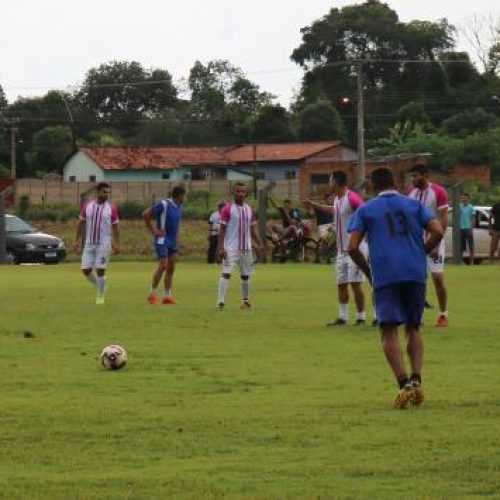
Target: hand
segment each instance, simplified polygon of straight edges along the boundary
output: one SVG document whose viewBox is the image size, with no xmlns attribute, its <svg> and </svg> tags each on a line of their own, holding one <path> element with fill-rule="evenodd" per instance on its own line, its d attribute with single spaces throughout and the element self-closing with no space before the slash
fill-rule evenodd
<svg viewBox="0 0 500 500">
<path fill-rule="evenodd" d="M 81 254 L 83 249 L 82 242 L 81 240 L 78 241 L 74 243 L 73 249 L 76 254 Z"/>
<path fill-rule="evenodd" d="M 164 229 L 160 229 L 154 228 L 153 233 L 154 236 L 160 237 L 164 237 L 166 234 L 165 230 Z"/>
<path fill-rule="evenodd" d="M 222 261 L 223 260 L 227 259 L 227 253 L 225 249 L 219 249 L 218 252 L 219 257 Z"/>
</svg>

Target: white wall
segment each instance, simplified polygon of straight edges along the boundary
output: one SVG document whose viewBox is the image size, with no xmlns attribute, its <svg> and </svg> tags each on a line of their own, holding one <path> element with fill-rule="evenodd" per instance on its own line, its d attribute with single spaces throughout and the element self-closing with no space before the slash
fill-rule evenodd
<svg viewBox="0 0 500 500">
<path fill-rule="evenodd" d="M 75 182 L 89 182 L 91 176 L 95 176 L 95 181 L 99 182 L 104 180 L 104 171 L 99 167 L 86 155 L 83 152 L 79 151 L 65 164 L 63 171 L 63 178 L 65 182 L 70 182 L 70 177 L 75 176 Z"/>
</svg>

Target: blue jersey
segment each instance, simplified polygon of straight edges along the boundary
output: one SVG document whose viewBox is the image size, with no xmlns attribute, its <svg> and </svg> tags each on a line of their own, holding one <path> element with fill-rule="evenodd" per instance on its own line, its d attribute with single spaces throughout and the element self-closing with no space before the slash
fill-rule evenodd
<svg viewBox="0 0 500 500">
<path fill-rule="evenodd" d="M 177 238 L 179 230 L 182 212 L 180 206 L 176 204 L 170 199 L 164 199 L 157 203 L 152 208 L 152 214 L 156 223 L 156 228 L 165 230 L 165 237 L 154 236 L 154 241 L 156 245 L 164 245 L 170 248 L 177 248 Z"/>
<path fill-rule="evenodd" d="M 356 231 L 367 235 L 373 282 L 374 290 L 388 285 L 410 281 L 422 283 L 426 283 L 427 265 L 423 234 L 423 230 L 434 217 L 429 211 L 418 202 L 391 190 L 380 193 L 377 197 L 371 200 L 356 211 L 349 227 L 349 232 Z"/>
</svg>

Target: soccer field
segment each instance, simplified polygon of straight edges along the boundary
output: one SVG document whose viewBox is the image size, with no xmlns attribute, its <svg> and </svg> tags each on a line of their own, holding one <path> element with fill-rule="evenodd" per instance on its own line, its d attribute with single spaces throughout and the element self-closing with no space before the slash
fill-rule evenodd
<svg viewBox="0 0 500 500">
<path fill-rule="evenodd" d="M 451 328 L 434 329 L 435 310 L 426 313 L 424 379 L 427 400 L 422 407 L 399 411 L 391 409 L 397 388 L 382 353 L 377 331 L 370 327 L 333 330 L 322 326 L 338 312 L 330 266 L 260 266 L 253 279 L 253 312 L 238 309 L 239 279 L 232 280 L 227 309 L 221 314 L 214 309 L 218 272 L 214 266 L 180 263 L 176 277 L 177 306 L 149 306 L 145 300 L 153 263 L 111 263 L 106 306 L 95 307 L 92 287 L 80 276 L 78 265 L 0 267 L 0 373 L 2 389 L 0 403 L 0 498 L 147 498 L 219 496 L 445 497 L 500 496 L 500 338 L 498 305 L 500 266 L 447 267 Z M 103 346 L 118 342 L 129 351 L 129 364 L 123 371 L 107 372 L 100 368 L 97 358 Z M 35 338 L 25 338 L 22 332 L 31 332 Z M 433 290 L 428 295 L 435 305 Z"/>
</svg>

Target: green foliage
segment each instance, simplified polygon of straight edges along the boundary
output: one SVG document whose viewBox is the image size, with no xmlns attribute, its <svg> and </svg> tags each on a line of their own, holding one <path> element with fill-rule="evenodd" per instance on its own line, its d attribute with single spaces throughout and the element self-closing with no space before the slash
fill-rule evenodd
<svg viewBox="0 0 500 500">
<path fill-rule="evenodd" d="M 464 138 L 467 136 L 482 133 L 498 126 L 500 120 L 495 114 L 486 112 L 483 108 L 477 108 L 472 110 L 466 110 L 456 114 L 446 119 L 442 123 L 442 129 L 444 133 L 456 137 Z"/>
<path fill-rule="evenodd" d="M 118 204 L 118 209 L 119 215 L 121 219 L 140 219 L 142 216 L 142 212 L 148 207 L 144 203 L 136 201 L 127 201 Z"/>
<path fill-rule="evenodd" d="M 28 214 L 30 210 L 31 206 L 31 203 L 29 195 L 23 195 L 19 198 L 18 203 L 17 212 L 21 218 L 25 218 Z"/>
<path fill-rule="evenodd" d="M 398 118 L 400 123 L 410 123 L 415 125 L 418 124 L 427 130 L 431 127 L 430 120 L 426 110 L 425 102 L 421 101 L 410 101 L 399 108 L 397 111 Z"/>
<path fill-rule="evenodd" d="M 290 114 L 285 108 L 279 105 L 269 105 L 263 107 L 257 116 L 253 125 L 253 140 L 257 142 L 291 142 L 294 138 Z"/>
<path fill-rule="evenodd" d="M 319 99 L 316 101 L 306 105 L 300 110 L 298 117 L 298 134 L 300 139 L 306 141 L 331 140 L 342 140 L 345 134 L 342 119 L 336 108 L 326 99 Z"/>
<path fill-rule="evenodd" d="M 26 156 L 26 161 L 32 171 L 48 172 L 51 171 L 61 171 L 64 162 L 70 155 L 73 151 L 73 138 L 71 129 L 67 126 L 60 125 L 44 127 L 34 134 L 31 147 Z"/>
<path fill-rule="evenodd" d="M 2 179 L 6 179 L 10 177 L 10 169 L 2 165 L 0 165 L 0 178 Z"/>
</svg>

